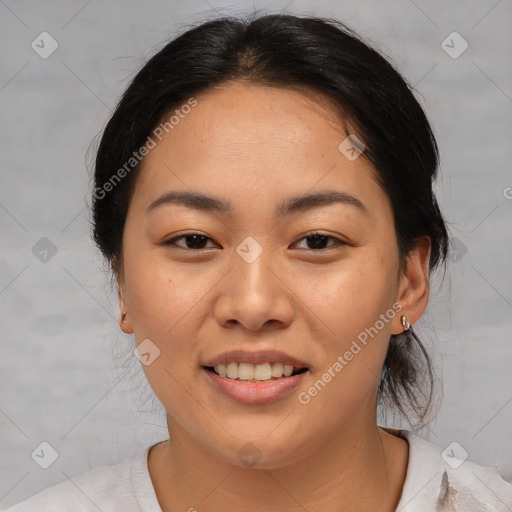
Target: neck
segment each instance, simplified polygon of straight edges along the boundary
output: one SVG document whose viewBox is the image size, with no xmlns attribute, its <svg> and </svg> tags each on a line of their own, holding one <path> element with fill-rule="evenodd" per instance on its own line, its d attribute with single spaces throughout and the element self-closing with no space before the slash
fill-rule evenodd
<svg viewBox="0 0 512 512">
<path fill-rule="evenodd" d="M 155 490 L 163 512 L 175 510 L 226 511 L 261 509 L 271 512 L 319 511 L 339 510 L 341 503 L 344 511 L 362 512 L 379 510 L 383 512 L 394 511 L 399 501 L 406 474 L 408 455 L 407 442 L 384 431 L 374 423 L 368 426 L 354 425 L 328 443 L 324 444 L 310 456 L 297 463 L 271 470 L 240 467 L 213 453 L 194 439 L 177 424 L 171 424 L 168 418 L 170 440 L 153 447 L 148 458 L 148 466 Z"/>
</svg>

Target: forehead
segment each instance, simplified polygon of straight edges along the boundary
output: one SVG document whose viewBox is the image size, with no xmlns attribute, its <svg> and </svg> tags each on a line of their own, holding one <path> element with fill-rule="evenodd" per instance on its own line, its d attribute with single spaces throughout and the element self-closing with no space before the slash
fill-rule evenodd
<svg viewBox="0 0 512 512">
<path fill-rule="evenodd" d="M 178 123 L 170 129 L 144 159 L 136 187 L 145 197 L 146 202 L 154 199 L 155 193 L 165 192 L 165 188 L 191 189 L 223 197 L 239 197 L 243 200 L 261 201 L 273 197 L 303 194 L 318 186 L 322 188 L 341 188 L 346 193 L 355 193 L 365 188 L 376 194 L 378 186 L 373 178 L 373 170 L 365 157 L 350 161 L 339 151 L 339 145 L 346 139 L 345 122 L 333 101 L 310 90 L 294 90 L 233 82 L 209 90 L 195 96 L 197 104 L 189 113 L 181 115 Z"/>
<path fill-rule="evenodd" d="M 176 142 L 192 143 L 202 155 L 202 147 L 196 147 L 197 142 L 215 154 L 227 152 L 231 149 L 247 157 L 253 147 L 260 149 L 264 145 L 267 149 L 267 153 L 258 152 L 257 156 L 271 158 L 277 150 L 290 150 L 297 154 L 297 159 L 310 148 L 314 147 L 321 151 L 327 148 L 332 149 L 332 142 L 340 139 L 344 134 L 344 120 L 338 113 L 334 102 L 309 89 L 296 90 L 234 82 L 230 82 L 209 90 L 197 96 L 198 105 L 190 115 L 183 120 L 191 130 L 176 130 L 174 134 Z M 190 134 L 194 140 L 190 141 Z"/>
</svg>

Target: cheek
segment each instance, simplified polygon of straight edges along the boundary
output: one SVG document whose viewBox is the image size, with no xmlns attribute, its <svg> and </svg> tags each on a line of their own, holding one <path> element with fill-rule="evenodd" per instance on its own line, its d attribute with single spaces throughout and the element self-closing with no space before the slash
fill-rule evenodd
<svg viewBox="0 0 512 512">
<path fill-rule="evenodd" d="M 152 348 L 158 355 L 147 365 L 143 365 L 143 370 L 150 385 L 156 395 L 170 410 L 191 409 L 183 392 L 182 383 L 187 381 L 192 370 L 197 370 L 197 361 L 194 353 L 195 347 L 193 342 L 199 325 L 205 320 L 198 316 L 203 313 L 198 305 L 210 286 L 197 279 L 197 272 L 184 271 L 170 264 L 167 259 L 139 251 L 139 254 L 134 253 L 125 258 L 126 265 L 127 287 L 129 293 L 134 331 L 137 344 L 149 339 L 157 348 Z"/>
<path fill-rule="evenodd" d="M 312 312 L 320 318 L 330 330 L 330 336 L 338 336 L 340 340 L 344 342 L 357 336 L 360 332 L 374 323 L 392 304 L 396 284 L 393 278 L 396 272 L 393 258 L 383 258 L 380 251 L 370 248 L 361 248 L 350 257 L 328 270 L 320 269 L 316 272 L 306 274 L 300 279 L 301 283 L 299 295 L 304 303 L 308 305 Z"/>
<path fill-rule="evenodd" d="M 204 282 L 194 279 L 194 275 L 183 268 L 171 266 L 168 260 L 150 251 L 141 251 L 127 253 L 125 257 L 126 290 L 129 298 L 129 305 L 137 339 L 150 338 L 160 339 L 182 325 L 174 327 L 181 318 L 188 319 L 188 315 L 193 314 L 193 306 L 198 303 L 208 288 Z"/>
<path fill-rule="evenodd" d="M 323 355 L 322 365 L 316 369 L 313 381 L 309 386 L 301 390 L 301 399 L 309 401 L 307 406 L 312 418 L 322 418 L 326 407 L 338 411 L 340 417 L 348 415 L 356 417 L 361 410 L 369 410 L 361 405 L 374 400 L 388 344 L 391 322 L 396 314 L 393 308 L 395 283 L 393 277 L 396 273 L 394 259 L 382 259 L 379 251 L 365 250 L 357 257 L 346 261 L 334 272 L 309 277 L 309 286 L 305 288 L 304 301 L 313 312 L 312 321 L 321 327 L 315 341 L 321 348 Z M 332 418 L 323 425 L 317 425 L 317 429 L 337 428 L 337 420 Z"/>
</svg>

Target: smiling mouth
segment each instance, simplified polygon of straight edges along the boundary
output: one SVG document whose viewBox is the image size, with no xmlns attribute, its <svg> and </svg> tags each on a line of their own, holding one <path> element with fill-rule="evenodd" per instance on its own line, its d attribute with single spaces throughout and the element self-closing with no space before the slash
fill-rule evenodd
<svg viewBox="0 0 512 512">
<path fill-rule="evenodd" d="M 233 380 L 252 382 L 262 382 L 276 380 L 301 374 L 309 370 L 307 367 L 296 367 L 289 365 L 284 365 L 281 363 L 263 363 L 261 364 L 241 363 L 232 362 L 227 364 L 220 364 L 213 366 L 205 366 L 204 368 L 208 371 L 222 377 Z"/>
</svg>

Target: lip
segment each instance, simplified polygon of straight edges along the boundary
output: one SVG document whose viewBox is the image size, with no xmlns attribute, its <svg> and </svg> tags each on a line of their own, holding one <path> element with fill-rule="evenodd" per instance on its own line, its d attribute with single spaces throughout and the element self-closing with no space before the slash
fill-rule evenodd
<svg viewBox="0 0 512 512">
<path fill-rule="evenodd" d="M 233 400 L 239 403 L 246 404 L 268 404 L 284 398 L 295 390 L 300 384 L 305 375 L 309 373 L 309 370 L 302 373 L 287 377 L 273 378 L 272 380 L 259 382 L 251 381 L 242 381 L 219 376 L 203 367 L 202 371 L 216 390 Z"/>
<path fill-rule="evenodd" d="M 262 350 L 253 352 L 245 350 L 237 350 L 223 353 L 209 360 L 202 365 L 204 368 L 205 366 L 212 367 L 221 364 L 228 364 L 232 362 L 241 363 L 250 363 L 255 365 L 269 362 L 272 363 L 278 362 L 284 365 L 290 365 L 298 368 L 302 368 L 306 367 L 310 369 L 309 365 L 307 363 L 280 351 L 274 350 Z"/>
</svg>

